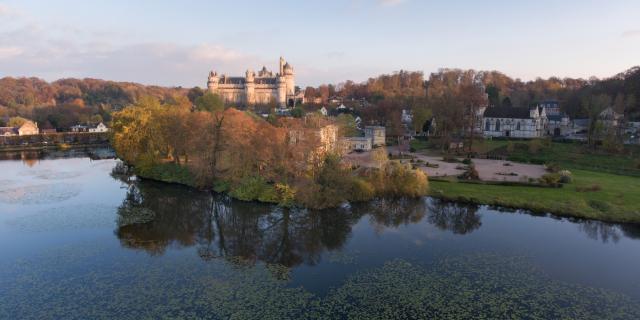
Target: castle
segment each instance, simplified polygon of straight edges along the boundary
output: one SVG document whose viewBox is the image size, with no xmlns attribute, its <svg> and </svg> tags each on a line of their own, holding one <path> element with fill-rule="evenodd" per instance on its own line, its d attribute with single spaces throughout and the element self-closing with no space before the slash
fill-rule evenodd
<svg viewBox="0 0 640 320">
<path fill-rule="evenodd" d="M 275 74 L 263 67 L 257 74 L 251 70 L 246 71 L 245 77 L 231 77 L 224 75 L 218 75 L 216 71 L 211 71 L 208 78 L 207 89 L 212 93 L 217 94 L 227 103 L 241 105 L 250 105 L 275 103 L 281 107 L 293 106 L 295 101 L 295 77 L 293 68 L 280 56 L 279 72 Z"/>
</svg>

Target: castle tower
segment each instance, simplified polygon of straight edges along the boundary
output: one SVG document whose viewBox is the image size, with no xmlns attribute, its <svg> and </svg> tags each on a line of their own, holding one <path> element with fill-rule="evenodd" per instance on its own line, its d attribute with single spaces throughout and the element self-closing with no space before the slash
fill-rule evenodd
<svg viewBox="0 0 640 320">
<path fill-rule="evenodd" d="M 208 78 L 207 87 L 210 93 L 217 93 L 218 89 L 218 86 L 220 78 L 219 77 L 215 71 L 211 71 Z"/>
<path fill-rule="evenodd" d="M 282 107 L 286 107 L 286 102 L 287 98 L 286 91 L 286 81 L 285 77 L 281 74 L 277 74 L 277 101 L 278 105 Z"/>
<path fill-rule="evenodd" d="M 285 61 L 283 57 L 281 55 L 279 62 L 279 74 L 282 75 L 284 74 L 284 66 L 286 62 Z"/>
<path fill-rule="evenodd" d="M 289 97 L 295 95 L 295 76 L 293 68 L 288 64 L 290 63 L 286 63 L 283 68 L 283 74 L 285 78 L 286 86 L 286 93 Z"/>
<path fill-rule="evenodd" d="M 247 70 L 245 80 L 246 80 L 245 85 L 245 93 L 246 101 L 247 105 L 253 105 L 256 103 L 255 98 L 255 82 L 254 84 L 255 75 L 253 71 L 249 70 Z"/>
</svg>

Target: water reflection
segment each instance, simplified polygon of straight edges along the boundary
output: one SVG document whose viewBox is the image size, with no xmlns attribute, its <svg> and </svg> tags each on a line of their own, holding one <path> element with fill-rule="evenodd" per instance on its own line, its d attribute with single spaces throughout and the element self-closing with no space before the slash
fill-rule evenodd
<svg viewBox="0 0 640 320">
<path fill-rule="evenodd" d="M 168 248 L 196 247 L 198 255 L 204 260 L 223 259 L 242 264 L 253 264 L 258 261 L 290 267 L 302 264 L 314 265 L 319 263 L 323 252 L 341 249 L 352 234 L 352 227 L 364 217 L 368 218 L 375 231 L 379 233 L 388 228 L 396 229 L 400 226 L 425 222 L 438 229 L 461 235 L 472 233 L 482 226 L 481 206 L 434 199 L 381 199 L 330 210 L 318 211 L 302 209 L 292 209 L 233 200 L 226 196 L 179 186 L 134 179 L 125 166 L 117 165 L 111 176 L 123 182 L 129 190 L 119 209 L 119 225 L 115 232 L 123 247 L 145 251 L 152 255 L 163 255 Z M 621 238 L 621 233 L 628 237 L 639 238 L 640 230 L 637 226 L 622 226 L 593 221 L 572 221 L 591 239 L 617 243 Z"/>
<path fill-rule="evenodd" d="M 115 233 L 124 247 L 144 250 L 154 255 L 161 254 L 170 246 L 181 247 L 197 246 L 198 253 L 203 260 L 242 257 L 242 263 L 254 263 L 258 261 L 280 264 L 289 267 L 304 263 L 312 265 L 317 263 L 322 252 L 341 248 L 351 231 L 351 226 L 357 221 L 357 217 L 349 213 L 320 212 L 298 209 L 291 209 L 234 201 L 227 197 L 194 190 L 187 188 L 145 181 L 132 184 L 118 213 L 144 208 L 153 212 L 155 216 L 153 221 L 146 223 L 132 223 L 119 226 Z"/>
<path fill-rule="evenodd" d="M 109 147 L 98 147 L 96 148 L 81 148 L 65 150 L 53 148 L 48 149 L 36 150 L 12 151 L 4 151 L 0 152 L 0 160 L 17 160 L 21 161 L 27 166 L 32 167 L 37 164 L 41 160 L 45 159 L 78 158 L 87 157 L 92 160 L 113 159 L 115 158 L 115 153 L 113 149 Z"/>
<path fill-rule="evenodd" d="M 478 205 L 452 202 L 434 199 L 430 203 L 428 220 L 430 223 L 443 230 L 449 230 L 456 234 L 465 234 L 470 233 L 477 229 L 482 225 L 481 220 L 481 215 L 477 213 L 480 207 Z"/>
</svg>

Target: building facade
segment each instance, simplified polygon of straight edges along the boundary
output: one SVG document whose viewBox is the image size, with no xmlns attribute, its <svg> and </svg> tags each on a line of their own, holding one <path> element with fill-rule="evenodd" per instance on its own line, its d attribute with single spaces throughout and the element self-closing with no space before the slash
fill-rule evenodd
<svg viewBox="0 0 640 320">
<path fill-rule="evenodd" d="M 490 107 L 485 110 L 483 123 L 484 125 L 484 136 L 489 137 L 505 137 L 528 138 L 538 138 L 545 136 L 545 129 L 547 125 L 547 117 L 544 108 L 539 107 L 535 107 L 531 109 L 525 108 L 501 107 Z"/>
<path fill-rule="evenodd" d="M 371 143 L 372 147 L 383 146 L 387 145 L 386 144 L 386 134 L 385 127 L 381 126 L 366 126 L 364 130 L 365 132 L 365 137 L 371 139 Z"/>
<path fill-rule="evenodd" d="M 227 103 L 232 104 L 245 105 L 266 104 L 275 103 L 281 107 L 293 106 L 296 100 L 295 83 L 295 76 L 293 68 L 281 56 L 279 67 L 279 72 L 275 74 L 264 67 L 257 74 L 251 70 L 247 70 L 244 77 L 231 77 L 224 75 L 220 75 L 215 71 L 211 71 L 208 78 L 207 87 L 209 92 L 217 94 Z"/>
</svg>

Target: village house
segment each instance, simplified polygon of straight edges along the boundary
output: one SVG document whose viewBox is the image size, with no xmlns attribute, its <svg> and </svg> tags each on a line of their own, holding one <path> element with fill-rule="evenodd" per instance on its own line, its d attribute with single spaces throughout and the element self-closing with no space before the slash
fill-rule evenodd
<svg viewBox="0 0 640 320">
<path fill-rule="evenodd" d="M 327 111 L 326 107 L 323 106 L 320 110 L 319 108 L 319 111 L 323 116 L 327 116 L 328 115 L 328 111 Z"/>
<path fill-rule="evenodd" d="M 484 113 L 484 137 L 505 137 L 528 138 L 538 138 L 544 136 L 547 123 L 547 116 L 544 108 L 536 107 L 530 109 L 526 108 L 500 107 L 489 107 Z"/>
<path fill-rule="evenodd" d="M 39 130 L 37 123 L 30 121 L 26 121 L 17 129 L 19 137 L 20 136 L 33 135 L 37 135 L 40 133 Z"/>
<path fill-rule="evenodd" d="M 387 145 L 386 144 L 386 136 L 385 127 L 381 126 L 365 126 L 365 137 L 370 138 L 371 140 L 372 147 L 383 146 Z"/>
<path fill-rule="evenodd" d="M 17 128 L 13 127 L 0 127 L 0 136 L 14 136 L 18 135 L 18 133 Z"/>
<path fill-rule="evenodd" d="M 372 148 L 372 139 L 365 137 L 346 137 L 341 139 L 341 146 L 342 152 L 346 153 L 352 151 L 370 151 Z"/>
<path fill-rule="evenodd" d="M 83 125 L 77 124 L 79 125 L 75 125 L 71 127 L 70 128 L 71 132 L 88 132 L 89 130 L 89 126 Z"/>
<path fill-rule="evenodd" d="M 102 122 L 97 125 L 93 126 L 91 126 L 88 128 L 88 132 L 99 133 L 108 132 L 109 130 Z"/>
<path fill-rule="evenodd" d="M 18 136 L 37 135 L 40 133 L 37 123 L 30 121 L 25 121 L 21 126 L 17 127 L 0 127 L 0 136 L 13 136 L 20 135 Z"/>
</svg>

